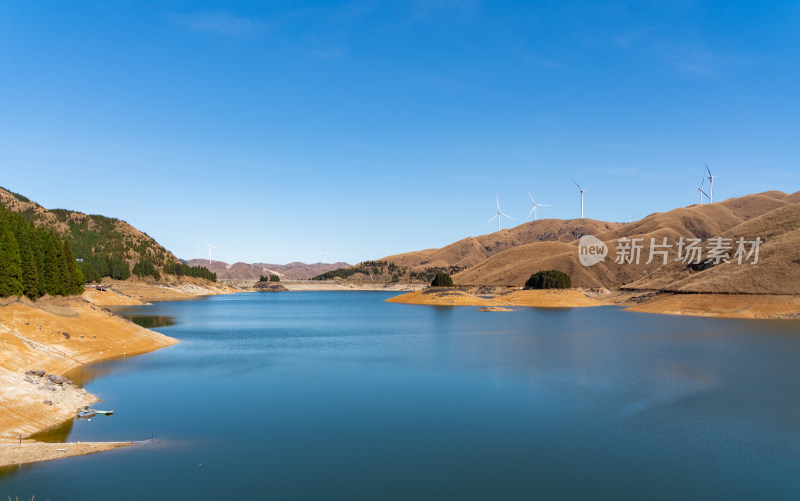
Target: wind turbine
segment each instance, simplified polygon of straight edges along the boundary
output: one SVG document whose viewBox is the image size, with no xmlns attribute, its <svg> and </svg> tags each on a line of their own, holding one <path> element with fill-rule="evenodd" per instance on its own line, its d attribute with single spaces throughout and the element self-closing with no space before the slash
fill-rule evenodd
<svg viewBox="0 0 800 501">
<path fill-rule="evenodd" d="M 211 258 L 213 249 L 222 247 L 224 246 L 213 246 L 209 244 L 207 240 L 203 239 L 203 240 L 206 244 L 208 247 L 208 263 L 211 264 Z"/>
<path fill-rule="evenodd" d="M 327 252 L 322 252 L 322 262 L 323 264 L 326 263 Z"/>
<path fill-rule="evenodd" d="M 498 233 L 500 230 L 500 224 L 501 216 L 506 217 L 511 220 L 515 219 L 505 214 L 500 211 L 499 200 L 499 195 L 496 194 L 497 208 L 497 213 L 485 224 L 487 224 L 496 218 L 497 218 L 498 222 Z"/>
<path fill-rule="evenodd" d="M 529 191 L 529 196 L 533 204 L 533 209 L 532 207 L 530 214 L 529 212 L 528 218 L 530 218 L 531 212 L 534 216 L 534 221 L 538 220 L 537 219 L 537 207 L 540 206 L 551 206 L 547 204 L 542 204 L 535 202 L 535 201 L 530 192 Z"/>
<path fill-rule="evenodd" d="M 699 203 L 701 206 L 703 203 L 703 195 L 710 199 L 708 196 L 703 189 L 705 180 L 705 173 L 704 173 L 702 178 L 701 179 L 701 184 L 699 188 L 697 190 L 699 193 L 700 202 Z"/>
<path fill-rule="evenodd" d="M 589 191 L 585 189 L 583 189 L 573 178 L 573 183 L 578 187 L 580 191 L 581 205 L 581 219 L 585 218 L 584 217 L 584 209 L 583 196 L 584 192 Z"/>
<path fill-rule="evenodd" d="M 707 165 L 708 164 L 705 164 L 706 170 L 708 173 L 708 177 L 710 184 L 708 197 L 709 199 L 709 203 L 713 203 L 713 181 L 715 177 L 711 174 L 710 170 Z"/>
</svg>

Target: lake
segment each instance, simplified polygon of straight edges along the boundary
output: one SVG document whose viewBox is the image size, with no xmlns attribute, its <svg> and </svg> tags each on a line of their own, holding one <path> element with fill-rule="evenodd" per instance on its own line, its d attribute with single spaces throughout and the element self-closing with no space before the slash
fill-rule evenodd
<svg viewBox="0 0 800 501">
<path fill-rule="evenodd" d="M 42 438 L 57 441 L 144 441 L 135 447 L 93 455 L 0 470 L 0 499 L 165 499 L 797 499 L 800 495 L 800 322 L 697 318 L 625 312 L 616 307 L 560 309 L 517 308 L 514 312 L 479 312 L 473 307 L 436 307 L 384 303 L 393 294 L 378 292 L 295 292 L 242 294 L 124 308 L 118 311 L 181 341 L 178 345 L 140 356 L 93 365 L 72 375 L 102 400 L 96 407 L 116 410 L 115 416 L 70 422 Z"/>
</svg>

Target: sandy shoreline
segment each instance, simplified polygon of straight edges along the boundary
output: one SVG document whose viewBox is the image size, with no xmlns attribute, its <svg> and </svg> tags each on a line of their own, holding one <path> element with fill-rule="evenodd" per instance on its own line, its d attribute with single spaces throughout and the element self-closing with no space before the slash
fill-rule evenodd
<svg viewBox="0 0 800 501">
<path fill-rule="evenodd" d="M 134 442 L 83 442 L 61 443 L 27 442 L 23 441 L 22 444 L 12 442 L 8 443 L 0 443 L 0 467 L 5 467 L 82 455 L 87 455 L 124 447 L 132 446 Z"/>
<path fill-rule="evenodd" d="M 727 318 L 776 319 L 800 318 L 800 296 L 784 295 L 706 294 L 693 294 L 617 291 L 593 291 L 573 289 L 561 290 L 511 290 L 486 294 L 454 289 L 429 289 L 405 294 L 388 299 L 387 302 L 410 304 L 448 306 L 513 307 L 587 307 L 609 305 L 624 306 L 626 311 L 667 314 Z M 481 311 L 497 311 L 489 308 Z"/>
<path fill-rule="evenodd" d="M 128 445 L 128 442 L 61 444 L 46 444 L 23 440 L 31 435 L 51 429 L 74 418 L 78 409 L 96 402 L 97 398 L 70 381 L 61 381 L 59 377 L 91 363 L 144 353 L 176 344 L 177 340 L 134 324 L 108 310 L 106 306 L 136 305 L 156 300 L 195 299 L 200 296 L 241 292 L 228 287 L 193 281 L 165 285 L 111 281 L 111 290 L 101 291 L 89 289 L 80 297 L 43 298 L 35 302 L 24 299 L 4 299 L 0 305 L 0 409 L 0 465 L 20 464 L 82 454 L 88 454 Z M 18 439 L 19 435 L 23 437 L 21 448 Z"/>
</svg>

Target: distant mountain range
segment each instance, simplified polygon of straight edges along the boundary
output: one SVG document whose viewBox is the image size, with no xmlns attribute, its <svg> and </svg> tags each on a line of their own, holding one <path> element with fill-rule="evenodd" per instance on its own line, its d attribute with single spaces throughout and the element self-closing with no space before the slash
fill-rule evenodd
<svg viewBox="0 0 800 501">
<path fill-rule="evenodd" d="M 411 268 L 465 266 L 469 268 L 452 276 L 456 285 L 522 286 L 531 274 L 541 270 L 555 269 L 569 273 L 574 287 L 605 287 L 686 292 L 800 294 L 800 192 L 789 194 L 778 191 L 770 191 L 710 204 L 693 205 L 663 213 L 655 213 L 633 223 L 613 223 L 586 219 L 560 220 L 548 219 L 531 222 L 483 236 L 466 238 L 445 247 L 389 256 L 381 259 Z M 579 241 L 585 235 L 594 236 L 609 248 L 605 261 L 589 266 L 582 265 L 579 259 Z M 693 239 L 700 239 L 703 255 L 701 264 L 683 259 L 676 261 L 681 237 L 686 245 Z M 750 243 L 760 238 L 758 264 L 752 264 L 754 253 L 740 265 L 735 255 L 739 237 Z M 659 253 L 648 264 L 651 241 L 662 245 L 664 237 L 673 246 L 667 250 L 667 265 Z M 717 236 L 729 261 L 705 262 Z M 623 261 L 618 253 L 633 241 L 642 246 L 640 258 Z M 745 249 L 748 253 L 755 247 L 748 242 Z"/>
<path fill-rule="evenodd" d="M 251 264 L 240 262 L 229 264 L 224 262 L 204 259 L 193 259 L 185 262 L 191 266 L 204 266 L 217 275 L 217 279 L 254 280 L 259 280 L 260 276 L 276 275 L 285 280 L 304 280 L 335 269 L 351 267 L 348 263 L 343 262 L 331 263 L 317 263 L 309 264 L 298 262 L 294 262 L 284 265 L 265 263 L 255 263 Z"/>
</svg>

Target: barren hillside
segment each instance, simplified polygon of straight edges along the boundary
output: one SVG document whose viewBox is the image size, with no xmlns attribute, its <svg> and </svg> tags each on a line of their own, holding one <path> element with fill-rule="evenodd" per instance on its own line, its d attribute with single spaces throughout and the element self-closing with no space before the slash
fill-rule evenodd
<svg viewBox="0 0 800 501">
<path fill-rule="evenodd" d="M 607 245 L 610 251 L 604 261 L 587 268 L 578 261 L 578 240 L 566 237 L 558 242 L 538 242 L 509 248 L 490 257 L 453 277 L 455 283 L 462 285 L 522 285 L 533 272 L 548 269 L 558 269 L 570 274 L 574 286 L 593 287 L 615 287 L 628 286 L 643 289 L 658 289 L 688 292 L 725 292 L 798 294 L 800 288 L 800 195 L 772 191 L 703 205 L 694 205 L 664 213 L 655 213 L 638 222 L 610 227 L 605 231 L 584 233 L 595 235 Z M 763 240 L 757 265 L 736 262 L 716 265 L 675 262 L 679 239 L 700 238 L 707 251 L 710 237 L 719 237 L 735 240 L 741 237 L 749 241 L 759 237 Z M 631 256 L 631 262 L 615 262 L 621 239 L 641 238 L 643 245 L 638 263 Z M 648 265 L 651 238 L 659 245 L 665 237 L 673 247 L 667 249 L 667 265 L 661 255 L 656 254 Z M 735 246 L 729 253 L 733 257 Z"/>
</svg>

